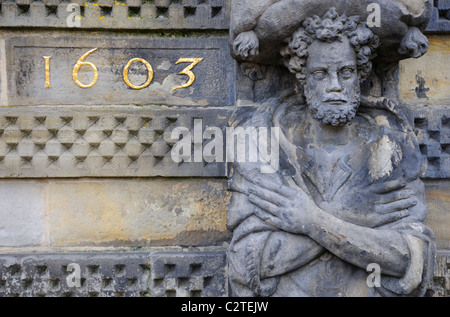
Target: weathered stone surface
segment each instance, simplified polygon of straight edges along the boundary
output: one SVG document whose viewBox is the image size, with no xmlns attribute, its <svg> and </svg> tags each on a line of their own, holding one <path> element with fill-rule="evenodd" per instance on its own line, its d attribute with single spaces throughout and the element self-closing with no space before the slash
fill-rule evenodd
<svg viewBox="0 0 450 317">
<path fill-rule="evenodd" d="M 164 253 L 152 255 L 150 264 L 152 271 L 151 277 L 152 281 L 149 284 L 149 292 L 151 296 L 178 296 L 182 297 L 197 296 L 204 296 L 213 297 L 228 295 L 226 272 L 226 256 L 225 252 L 206 252 L 202 253 L 196 252 L 192 252 L 187 255 L 182 253 Z"/>
<path fill-rule="evenodd" d="M 76 9 L 68 9 L 68 2 L 39 0 L 35 1 L 24 0 L 20 1 L 1 2 L 1 12 L 0 27 L 46 27 L 69 28 L 68 20 L 70 12 L 74 11 L 79 18 L 69 18 L 73 22 L 79 21 L 77 28 L 84 29 L 94 28 L 117 29 L 227 29 L 229 24 L 229 0 L 210 0 L 156 1 L 120 1 L 104 0 L 94 1 L 74 0 L 69 2 L 80 6 Z"/>
<path fill-rule="evenodd" d="M 212 297 L 227 296 L 226 271 L 226 252 L 217 252 L 176 252 L 122 253 L 83 253 L 24 255 L 0 255 L 0 297 L 138 297 L 145 296 Z M 76 274 L 71 264 L 79 265 L 80 271 Z M 79 278 L 79 285 L 74 284 L 75 278 Z"/>
<path fill-rule="evenodd" d="M 194 133 L 194 119 L 201 120 L 202 130 L 199 135 L 201 140 L 207 126 L 225 129 L 231 112 L 228 108 L 198 109 L 125 106 L 107 107 L 90 107 L 34 107 L 0 108 L 0 177 L 8 178 L 15 177 L 95 177 L 198 176 L 213 177 L 226 175 L 224 158 L 207 162 L 201 154 L 198 162 L 192 157 L 191 162 L 175 162 L 172 156 L 172 149 L 181 137 L 172 138 L 172 133 L 175 128 L 185 128 Z M 206 146 L 208 140 L 204 140 L 201 147 Z"/>
<path fill-rule="evenodd" d="M 450 84 L 450 66 L 448 62 L 450 58 L 450 35 L 429 35 L 430 47 L 428 53 L 417 60 L 406 60 L 400 62 L 400 70 L 399 93 L 402 102 L 412 106 L 416 105 L 419 106 L 427 105 L 430 107 L 441 107 L 450 103 L 450 93 L 448 88 Z"/>
<path fill-rule="evenodd" d="M 442 179 L 450 177 L 450 109 L 444 108 L 439 109 L 423 107 L 412 111 L 414 119 L 414 128 L 418 139 L 419 145 L 423 158 L 423 167 L 421 177 Z"/>
<path fill-rule="evenodd" d="M 160 252 L 138 253 L 129 252 L 123 253 L 80 253 L 26 254 L 0 255 L 0 297 L 146 297 L 150 296 L 205 297 L 216 297 L 227 296 L 226 253 L 220 251 L 206 252 Z M 433 286 L 429 289 L 428 295 L 438 297 L 447 297 L 450 293 L 450 277 L 449 273 L 450 257 L 447 251 L 438 254 Z M 78 264 L 80 268 L 80 287 L 69 285 L 67 280 L 74 282 L 73 268 L 68 270 L 69 264 Z"/>
<path fill-rule="evenodd" d="M 433 287 L 429 292 L 430 296 L 437 297 L 450 297 L 450 251 L 444 251 L 439 253 L 437 257 L 436 264 L 435 274 L 433 280 Z"/>
<path fill-rule="evenodd" d="M 450 228 L 449 224 L 450 212 L 450 184 L 448 181 L 426 181 L 426 194 L 429 213 L 426 220 L 427 225 L 432 229 L 436 236 L 436 244 L 438 249 L 445 250 L 450 250 Z"/>
<path fill-rule="evenodd" d="M 435 9 L 434 7 L 432 19 L 427 27 L 426 31 L 434 33 L 446 33 L 450 32 L 450 2 L 447 0 L 435 0 L 434 3 Z"/>
<path fill-rule="evenodd" d="M 8 182 L 0 182 L 0 246 L 5 247 L 16 247 L 37 246 L 42 244 L 45 230 L 44 227 L 45 207 L 44 194 L 44 186 L 41 182 L 15 180 Z"/>
<path fill-rule="evenodd" d="M 230 238 L 226 226 L 226 182 L 219 180 L 171 179 L 154 178 L 150 179 L 120 180 L 90 180 L 80 181 L 64 180 L 51 182 L 48 186 L 48 207 L 47 214 L 50 245 L 56 247 L 79 246 L 168 246 L 175 245 L 192 246 L 219 245 Z"/>
<path fill-rule="evenodd" d="M 47 205 L 44 200 L 45 190 L 53 197 L 53 192 L 48 192 L 48 188 L 59 188 L 62 184 L 56 180 L 48 181 L 35 181 L 5 180 L 0 182 L 0 186 L 3 197 L 1 201 L 1 212 L 4 218 L 0 243 L 0 247 L 50 246 L 44 235 L 47 210 Z M 111 236 L 118 232 L 111 229 L 115 226 L 116 230 L 124 223 L 131 225 L 131 215 L 139 214 L 137 210 L 142 203 L 135 202 L 131 205 L 135 211 L 118 216 L 118 212 L 109 214 L 100 208 L 105 208 L 106 201 L 98 202 L 97 199 L 89 204 L 85 200 L 99 193 L 108 193 L 98 197 L 115 196 L 115 192 L 109 189 L 110 181 L 96 181 L 88 182 L 83 181 L 76 185 L 76 181 L 70 182 L 64 181 L 62 189 L 55 192 L 58 198 L 51 198 L 51 201 L 63 200 L 58 205 L 68 206 L 68 212 L 62 211 L 59 215 L 55 210 L 51 217 L 53 225 L 59 225 L 60 219 L 67 217 L 71 227 L 77 216 L 86 212 L 91 218 L 96 215 L 105 219 L 114 219 L 106 223 L 109 230 L 104 231 L 101 224 L 96 222 L 88 223 L 89 229 L 84 230 L 76 226 L 70 228 L 69 232 L 75 230 L 74 235 L 80 235 L 82 231 L 85 235 L 90 237 L 89 245 L 108 245 L 112 244 L 127 245 L 133 245 L 133 241 L 113 241 L 105 242 L 107 235 Z M 447 222 L 450 203 L 448 198 L 449 186 L 448 181 L 426 181 L 426 193 L 429 212 L 426 223 L 436 233 L 437 245 L 439 249 L 450 249 L 450 235 Z M 217 223 L 213 226 L 218 232 L 210 231 L 201 232 L 197 231 L 182 234 L 174 239 L 152 241 L 154 244 L 161 245 L 182 242 L 206 245 L 210 243 L 219 243 L 228 235 L 223 232 L 224 224 Z M 184 201 L 191 201 L 209 199 L 216 202 L 214 210 L 202 211 L 212 219 L 217 222 L 223 215 L 227 201 L 220 201 L 225 194 L 225 183 L 218 193 L 216 187 L 220 185 L 220 181 L 214 183 L 212 195 L 205 193 L 205 198 L 200 197 L 201 193 L 194 192 Z M 139 188 L 142 198 L 146 188 L 158 188 L 158 180 L 144 180 L 136 181 L 129 180 L 120 183 L 127 188 L 132 189 Z M 150 243 L 142 238 L 146 236 L 157 235 L 157 232 L 145 232 L 145 227 L 149 223 L 136 221 L 137 233 L 133 235 L 133 239 L 141 240 L 141 245 Z M 165 204 L 160 208 L 166 208 L 160 211 L 161 218 L 171 225 L 173 219 L 177 219 L 181 216 L 174 213 L 173 204 Z M 50 229 L 63 241 L 64 245 L 70 245 L 74 242 L 69 243 L 70 233 L 65 241 L 64 230 Z M 109 206 L 109 210 L 122 210 L 124 202 L 119 199 L 114 199 Z M 88 189 L 74 192 L 70 195 L 62 196 L 61 191 L 67 188 L 82 188 L 87 183 Z M 204 180 L 205 186 L 195 185 L 185 180 L 181 182 L 186 184 L 175 188 L 183 188 L 187 187 L 205 189 L 210 188 Z M 180 222 L 167 233 L 175 235 L 181 226 L 190 223 L 187 218 Z M 175 184 L 174 180 L 165 182 L 162 190 L 174 187 L 168 184 Z M 153 190 L 147 197 L 162 197 Z M 149 211 L 148 216 L 159 217 L 156 211 Z M 94 187 L 98 188 L 95 194 L 88 191 Z M 186 215 L 194 212 L 179 208 L 183 211 Z M 28 200 L 18 199 L 17 192 Z M 94 234 L 95 229 L 101 230 L 103 234 Z M 188 206 L 188 203 L 180 201 L 180 205 Z M 83 245 L 87 240 L 81 240 L 78 244 Z M 158 205 L 159 201 L 155 200 L 154 206 Z M 177 191 L 171 194 L 177 196 Z M 57 205 L 56 201 L 51 206 Z M 121 193 L 121 197 L 127 196 Z M 136 238 L 141 233 L 141 237 Z"/>
<path fill-rule="evenodd" d="M 6 59 L 8 88 L 7 93 L 7 105 L 12 106 L 51 105 L 125 105 L 129 104 L 144 105 L 150 104 L 180 106 L 213 106 L 220 107 L 234 105 L 234 68 L 224 65 L 232 65 L 232 60 L 228 51 L 228 42 L 226 37 L 198 37 L 193 40 L 189 38 L 167 38 L 143 36 L 94 36 L 82 37 L 71 34 L 65 34 L 60 36 L 53 35 L 44 42 L 41 36 L 14 37 L 6 39 L 6 53 L 2 57 Z M 180 73 L 193 63 L 179 60 L 183 59 L 203 59 L 191 70 L 193 83 L 187 88 L 174 89 L 188 83 L 190 76 Z M 134 61 L 126 71 L 125 66 L 136 57 L 150 63 L 151 71 L 140 61 Z M 153 79 L 149 85 L 141 89 L 130 88 L 130 84 L 136 86 L 144 86 L 148 79 Z M 49 70 L 46 78 L 44 56 L 51 57 L 48 61 Z M 97 79 L 94 79 L 94 65 L 97 70 Z M 74 68 L 77 62 L 81 63 L 78 71 Z M 74 72 L 76 73 L 79 84 L 75 83 Z M 82 58 L 82 56 L 96 48 L 96 50 Z M 90 89 L 81 87 L 93 85 Z M 129 84 L 124 78 L 128 75 Z M 48 77 L 50 89 L 46 83 Z"/>
</svg>

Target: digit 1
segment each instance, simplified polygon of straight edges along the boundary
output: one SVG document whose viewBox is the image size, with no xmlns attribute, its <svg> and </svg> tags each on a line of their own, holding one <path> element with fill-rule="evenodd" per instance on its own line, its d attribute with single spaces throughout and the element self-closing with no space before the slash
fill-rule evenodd
<svg viewBox="0 0 450 317">
<path fill-rule="evenodd" d="M 43 88 L 51 88 L 50 83 L 50 60 L 51 56 L 43 56 L 43 57 L 45 61 L 45 87 Z"/>
</svg>

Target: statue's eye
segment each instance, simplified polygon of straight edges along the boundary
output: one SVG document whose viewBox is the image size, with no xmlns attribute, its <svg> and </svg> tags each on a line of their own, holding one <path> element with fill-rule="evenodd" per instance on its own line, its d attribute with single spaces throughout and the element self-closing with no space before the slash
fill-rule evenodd
<svg viewBox="0 0 450 317">
<path fill-rule="evenodd" d="M 353 75 L 354 71 L 354 69 L 350 68 L 345 68 L 340 71 L 341 76 L 345 78 L 349 78 Z"/>
<path fill-rule="evenodd" d="M 326 75 L 325 71 L 321 70 L 316 70 L 318 71 L 313 72 L 313 75 L 315 79 L 324 79 Z"/>
</svg>

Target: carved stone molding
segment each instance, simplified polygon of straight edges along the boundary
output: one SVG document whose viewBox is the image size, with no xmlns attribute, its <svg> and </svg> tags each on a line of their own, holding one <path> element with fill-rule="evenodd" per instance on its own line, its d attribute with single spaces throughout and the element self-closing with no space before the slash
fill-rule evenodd
<svg viewBox="0 0 450 317">
<path fill-rule="evenodd" d="M 230 110 L 226 109 L 191 110 L 187 109 L 158 109 L 141 107 L 116 107 L 112 108 L 102 107 L 93 108 L 81 107 L 35 107 L 33 108 L 4 108 L 0 110 L 0 177 L 6 178 L 39 177 L 132 177 L 161 176 L 199 176 L 212 177 L 225 175 L 224 163 L 191 162 L 175 163 L 171 156 L 171 149 L 178 140 L 172 139 L 171 134 L 175 127 L 183 127 L 193 131 L 194 118 L 201 119 L 204 126 L 226 127 Z"/>
<path fill-rule="evenodd" d="M 226 253 L 220 251 L 208 252 L 199 252 L 110 253 L 78 253 L 26 255 L 19 254 L 0 255 L 0 297 L 19 296 L 23 297 L 36 296 L 104 297 L 175 296 L 191 297 L 200 296 L 227 296 L 226 268 Z M 428 292 L 428 296 L 441 297 L 448 297 L 450 293 L 450 259 L 448 253 L 442 252 L 437 256 L 437 262 L 432 289 Z M 80 268 L 81 287 L 69 287 L 67 280 L 73 269 L 68 270 L 68 265 L 72 263 L 78 264 Z"/>
<path fill-rule="evenodd" d="M 0 297 L 140 297 L 145 296 L 212 297 L 225 296 L 227 292 L 226 287 L 226 274 L 225 270 L 226 260 L 225 252 L 158 252 L 154 253 L 79 253 L 57 254 L 21 255 L 0 255 Z M 79 274 L 79 285 L 75 284 L 75 274 Z M 74 268 L 80 270 L 75 273 Z"/>
<path fill-rule="evenodd" d="M 443 252 L 437 256 L 436 267 L 433 280 L 432 297 L 450 297 L 450 254 L 447 252 Z"/>
<path fill-rule="evenodd" d="M 450 0 L 435 0 L 434 3 L 435 8 L 434 9 L 432 19 L 427 28 L 426 31 L 435 33 L 438 32 L 450 32 Z"/>
<path fill-rule="evenodd" d="M 170 150 L 177 141 L 169 138 L 174 127 L 185 127 L 193 130 L 193 118 L 202 119 L 204 127 L 213 125 L 225 130 L 232 110 L 227 108 L 199 109 L 160 109 L 141 107 L 59 107 L 6 108 L 0 108 L 0 178 L 45 177 L 135 177 L 158 176 L 200 176 L 221 177 L 226 176 L 224 162 L 205 163 L 176 163 L 171 159 Z M 422 177 L 434 179 L 450 178 L 450 110 L 442 109 L 414 110 L 415 129 L 426 166 Z"/>
<path fill-rule="evenodd" d="M 450 177 L 450 110 L 445 108 L 439 109 L 424 109 L 414 111 L 414 121 L 415 131 L 419 140 L 420 149 L 424 158 L 424 162 L 426 165 L 423 176 L 421 177 L 437 179 L 436 178 L 444 179 Z"/>
<path fill-rule="evenodd" d="M 229 0 L 121 0 L 117 1 L 111 0 L 99 0 L 87 1 L 77 0 L 66 2 L 60 0 L 42 1 L 20 0 L 22 1 L 10 1 L 1 3 L 0 27 L 46 27 L 69 28 L 67 19 L 70 13 L 67 9 L 69 3 L 79 4 L 80 24 L 78 28 L 85 29 L 97 28 L 102 29 L 152 29 L 156 30 L 167 29 L 227 29 L 229 25 Z"/>
</svg>

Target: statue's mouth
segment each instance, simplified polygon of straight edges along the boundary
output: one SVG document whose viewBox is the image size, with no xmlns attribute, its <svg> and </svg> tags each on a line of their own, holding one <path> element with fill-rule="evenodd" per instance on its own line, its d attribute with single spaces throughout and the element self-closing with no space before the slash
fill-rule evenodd
<svg viewBox="0 0 450 317">
<path fill-rule="evenodd" d="M 337 106 L 345 104 L 347 104 L 347 100 L 341 99 L 327 99 L 329 100 L 324 101 L 328 104 L 332 105 Z"/>
<path fill-rule="evenodd" d="M 326 96 L 323 101 L 323 102 L 331 104 L 336 104 L 341 105 L 339 104 L 347 103 L 347 98 L 341 95 L 332 95 L 330 96 Z"/>
</svg>

